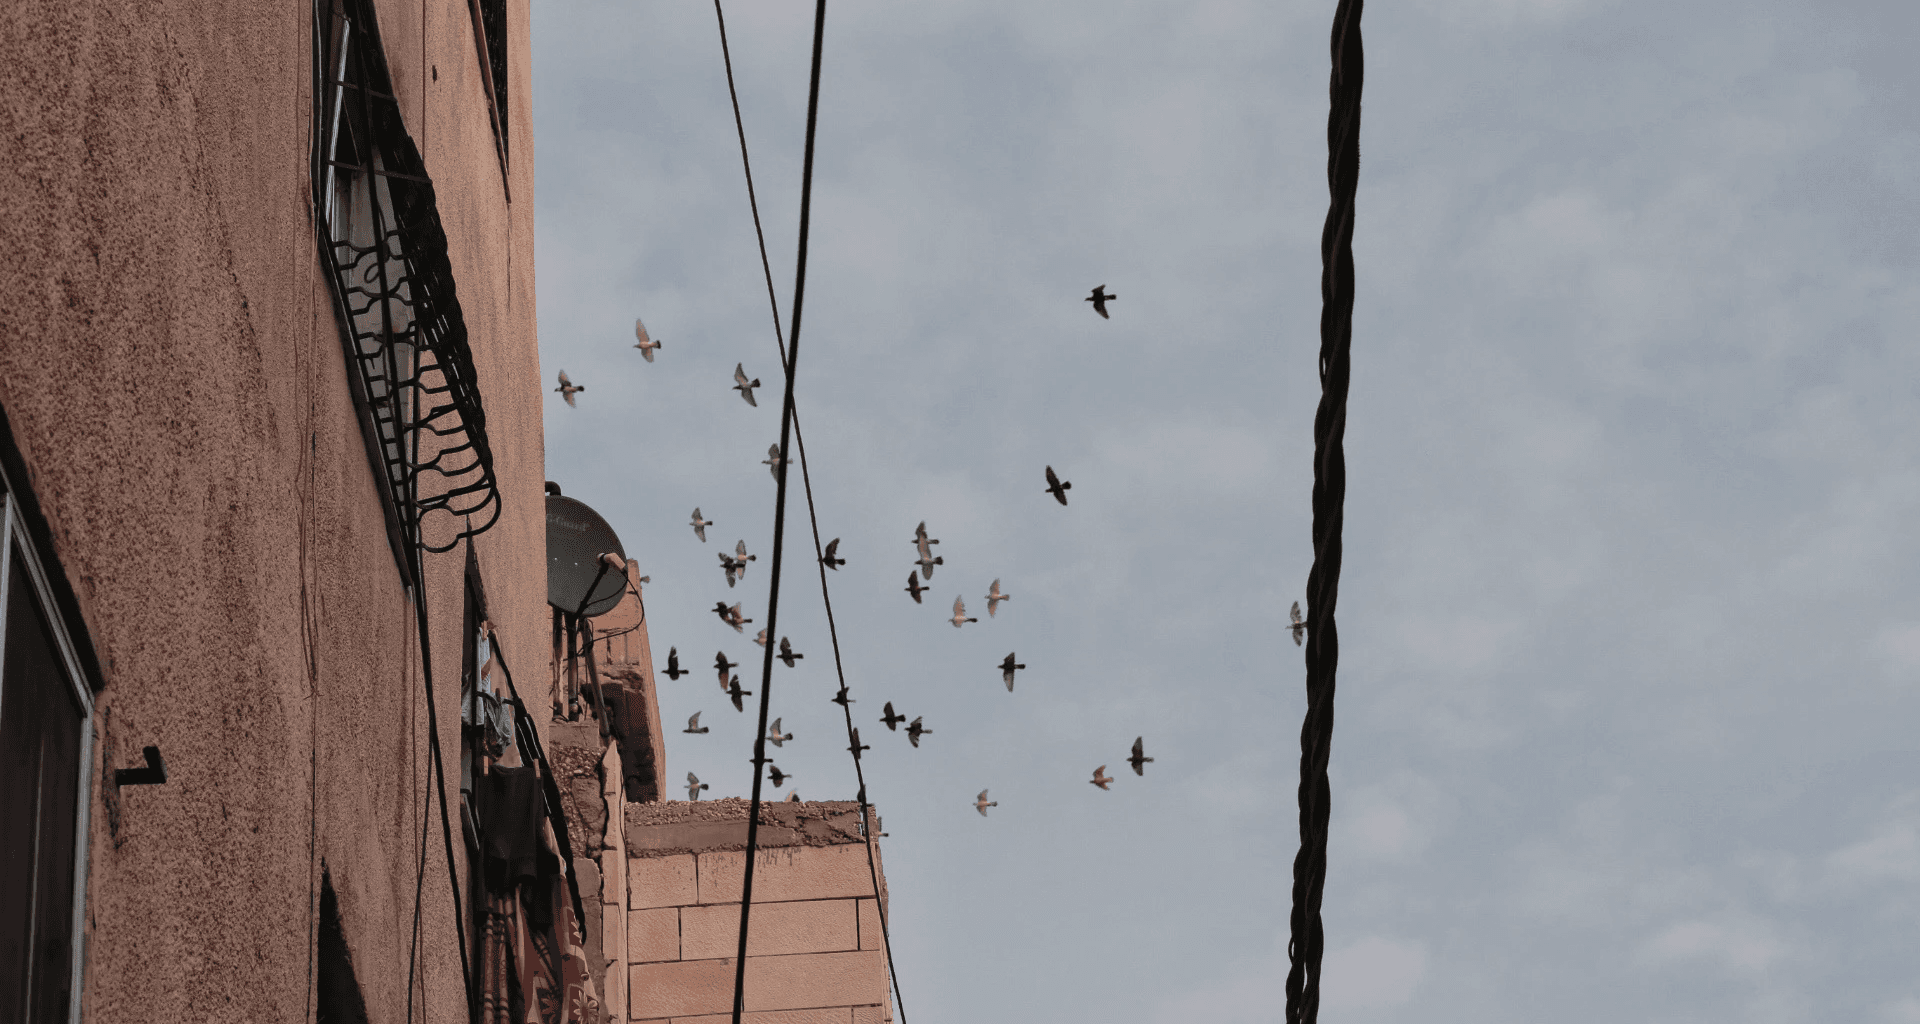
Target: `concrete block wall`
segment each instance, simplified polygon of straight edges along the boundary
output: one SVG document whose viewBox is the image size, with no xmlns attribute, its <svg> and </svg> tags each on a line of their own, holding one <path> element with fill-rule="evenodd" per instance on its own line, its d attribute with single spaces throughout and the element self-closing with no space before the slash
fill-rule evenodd
<svg viewBox="0 0 1920 1024">
<path fill-rule="evenodd" d="M 876 899 L 877 858 L 871 870 L 855 803 L 821 803 L 764 805 L 760 835 L 769 845 L 756 852 L 754 906 L 750 921 L 745 991 L 746 1019 L 757 1024 L 887 1024 L 892 1018 L 888 976 L 880 924 L 883 878 Z M 690 804 L 676 801 L 630 807 L 628 816 L 625 944 L 629 1022 L 716 1024 L 731 1018 L 745 861 L 746 802 L 735 799 Z"/>
</svg>

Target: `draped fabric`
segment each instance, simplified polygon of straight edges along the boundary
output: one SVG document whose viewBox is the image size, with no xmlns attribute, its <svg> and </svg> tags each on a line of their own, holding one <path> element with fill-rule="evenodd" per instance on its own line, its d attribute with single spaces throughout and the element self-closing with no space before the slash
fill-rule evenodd
<svg viewBox="0 0 1920 1024">
<path fill-rule="evenodd" d="M 585 932 L 575 916 L 550 819 L 543 813 L 515 819 L 497 811 L 486 815 L 487 826 L 496 833 L 487 837 L 488 861 L 485 924 L 481 945 L 479 978 L 482 1024 L 601 1024 L 605 1021 L 583 948 Z M 535 845 L 542 854 L 536 858 L 524 858 L 526 847 Z M 531 862 L 539 864 L 533 873 L 511 868 Z M 504 829 L 524 829 L 517 835 L 498 834 Z M 538 773 L 531 765 L 521 771 Z"/>
</svg>

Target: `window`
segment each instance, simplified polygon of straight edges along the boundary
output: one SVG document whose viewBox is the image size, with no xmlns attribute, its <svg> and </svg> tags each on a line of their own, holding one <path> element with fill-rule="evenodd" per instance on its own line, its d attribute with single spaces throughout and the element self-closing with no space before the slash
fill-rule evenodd
<svg viewBox="0 0 1920 1024">
<path fill-rule="evenodd" d="M 499 501 L 464 319 L 457 299 L 434 190 L 392 90 L 369 0 L 316 0 L 316 123 L 313 177 L 318 241 L 330 282 L 354 392 L 396 554 L 408 579 L 415 549 L 449 551 L 460 538 L 487 530 L 498 515 Z"/>
<path fill-rule="evenodd" d="M 0 905 L 0 1021 L 77 1021 L 82 959 L 80 953 L 93 710 L 90 690 L 50 581 L 22 522 L 26 511 L 9 488 L 0 511 L 0 606 L 5 617 L 0 633 Z"/>
<path fill-rule="evenodd" d="M 475 28 L 478 55 L 483 80 L 490 104 L 491 117 L 504 180 L 508 166 L 509 150 L 507 39 L 507 0 L 469 0 L 471 13 Z"/>
</svg>

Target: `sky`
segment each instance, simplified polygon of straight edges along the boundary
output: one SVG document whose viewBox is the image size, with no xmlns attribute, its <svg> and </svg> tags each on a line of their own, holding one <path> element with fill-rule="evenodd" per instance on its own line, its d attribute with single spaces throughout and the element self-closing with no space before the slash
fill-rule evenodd
<svg viewBox="0 0 1920 1024">
<path fill-rule="evenodd" d="M 1355 251 L 1357 273 L 1323 1020 L 1363 1022 L 1920 1022 L 1920 466 L 1920 184 L 1920 5 L 1829 0 L 1377 0 L 1364 14 L 1367 67 Z M 823 535 L 848 562 L 829 579 L 871 797 L 883 815 L 895 961 L 907 1021 L 1233 1023 L 1281 1017 L 1304 664 L 1283 623 L 1307 576 L 1331 2 L 834 2 L 828 12 L 797 402 Z M 538 304 L 543 368 L 590 387 L 573 410 L 548 395 L 547 475 L 608 518 L 644 574 L 653 648 L 698 668 L 723 649 L 757 692 L 776 487 L 762 460 L 779 433 L 779 363 L 710 5 L 547 0 L 533 6 Z M 786 0 L 731 5 L 729 37 L 783 322 L 791 310 L 812 6 Z M 771 711 L 795 737 L 774 758 L 808 800 L 854 795 L 804 502 L 794 488 L 778 630 L 806 659 L 775 673 Z M 715 797 L 748 794 L 753 727 L 701 670 L 660 688 L 669 778 L 696 771 Z M 922 606 L 903 592 L 923 519 L 943 556 Z M 714 553 L 742 538 L 760 558 L 730 591 Z M 918 750 L 877 722 L 886 701 L 933 730 Z M 736 362 L 764 382 L 754 409 L 729 389 Z M 630 345 L 635 316 L 665 345 L 650 365 Z M 722 598 L 758 621 L 738 636 L 709 611 Z M 1047 464 L 1074 484 L 1064 509 L 1043 492 Z M 994 667 L 1011 650 L 1028 666 L 1009 694 Z M 1137 778 L 1122 763 L 1136 735 L 1156 760 Z M 1103 321 L 1081 300 L 1099 283 L 1119 297 Z M 994 578 L 1014 597 L 988 618 L 983 597 Z M 702 544 L 686 523 L 696 505 L 715 523 Z M 980 623 L 946 624 L 956 594 Z M 1000 804 L 983 820 L 970 805 L 982 787 Z M 711 734 L 677 731 L 695 710 Z"/>
</svg>

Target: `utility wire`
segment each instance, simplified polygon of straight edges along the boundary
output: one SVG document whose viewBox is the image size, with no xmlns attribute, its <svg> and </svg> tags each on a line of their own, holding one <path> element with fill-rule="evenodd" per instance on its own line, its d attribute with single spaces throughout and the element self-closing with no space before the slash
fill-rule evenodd
<svg viewBox="0 0 1920 1024">
<path fill-rule="evenodd" d="M 731 64 L 720 0 L 715 0 L 716 14 L 749 197 L 783 372 L 788 372 L 788 357 L 751 172 L 750 162 Z M 847 686 L 827 577 L 827 571 L 805 447 L 796 405 L 791 414 L 794 436 L 808 509 L 824 607 L 828 623 L 836 673 L 841 689 Z M 905 1024 L 904 1007 L 891 952 L 888 912 L 881 894 L 873 848 L 876 826 L 870 814 L 861 761 L 856 752 L 854 757 L 862 830 L 866 840 L 867 856 L 888 964 L 888 971 L 901 1024 Z M 842 704 L 850 749 L 856 746 L 850 703 Z"/>
<path fill-rule="evenodd" d="M 1310 627 L 1305 651 L 1307 708 L 1301 731 L 1301 774 L 1298 793 L 1300 848 L 1294 863 L 1286 1011 L 1287 1024 L 1316 1024 L 1324 941 L 1321 909 L 1326 876 L 1330 789 L 1327 773 L 1333 729 L 1338 640 L 1335 618 L 1341 562 L 1346 469 L 1343 442 L 1347 416 L 1354 295 L 1353 228 L 1359 166 L 1359 139 L 1364 62 L 1360 23 L 1365 0 L 1338 0 L 1331 36 L 1330 111 L 1327 130 L 1330 206 L 1322 237 L 1321 400 L 1316 411 L 1312 533 L 1314 560 L 1307 582 Z"/>
<path fill-rule="evenodd" d="M 817 0 L 813 39 L 809 102 L 804 151 L 794 299 L 785 380 L 779 448 L 780 458 L 770 572 L 770 588 L 767 631 L 769 642 L 765 644 L 757 729 L 754 746 L 754 768 L 747 841 L 733 1007 L 733 1024 L 742 1024 L 748 933 L 754 872 L 772 674 L 783 551 L 785 514 L 793 408 L 808 251 L 811 198 L 826 0 Z"/>
</svg>

